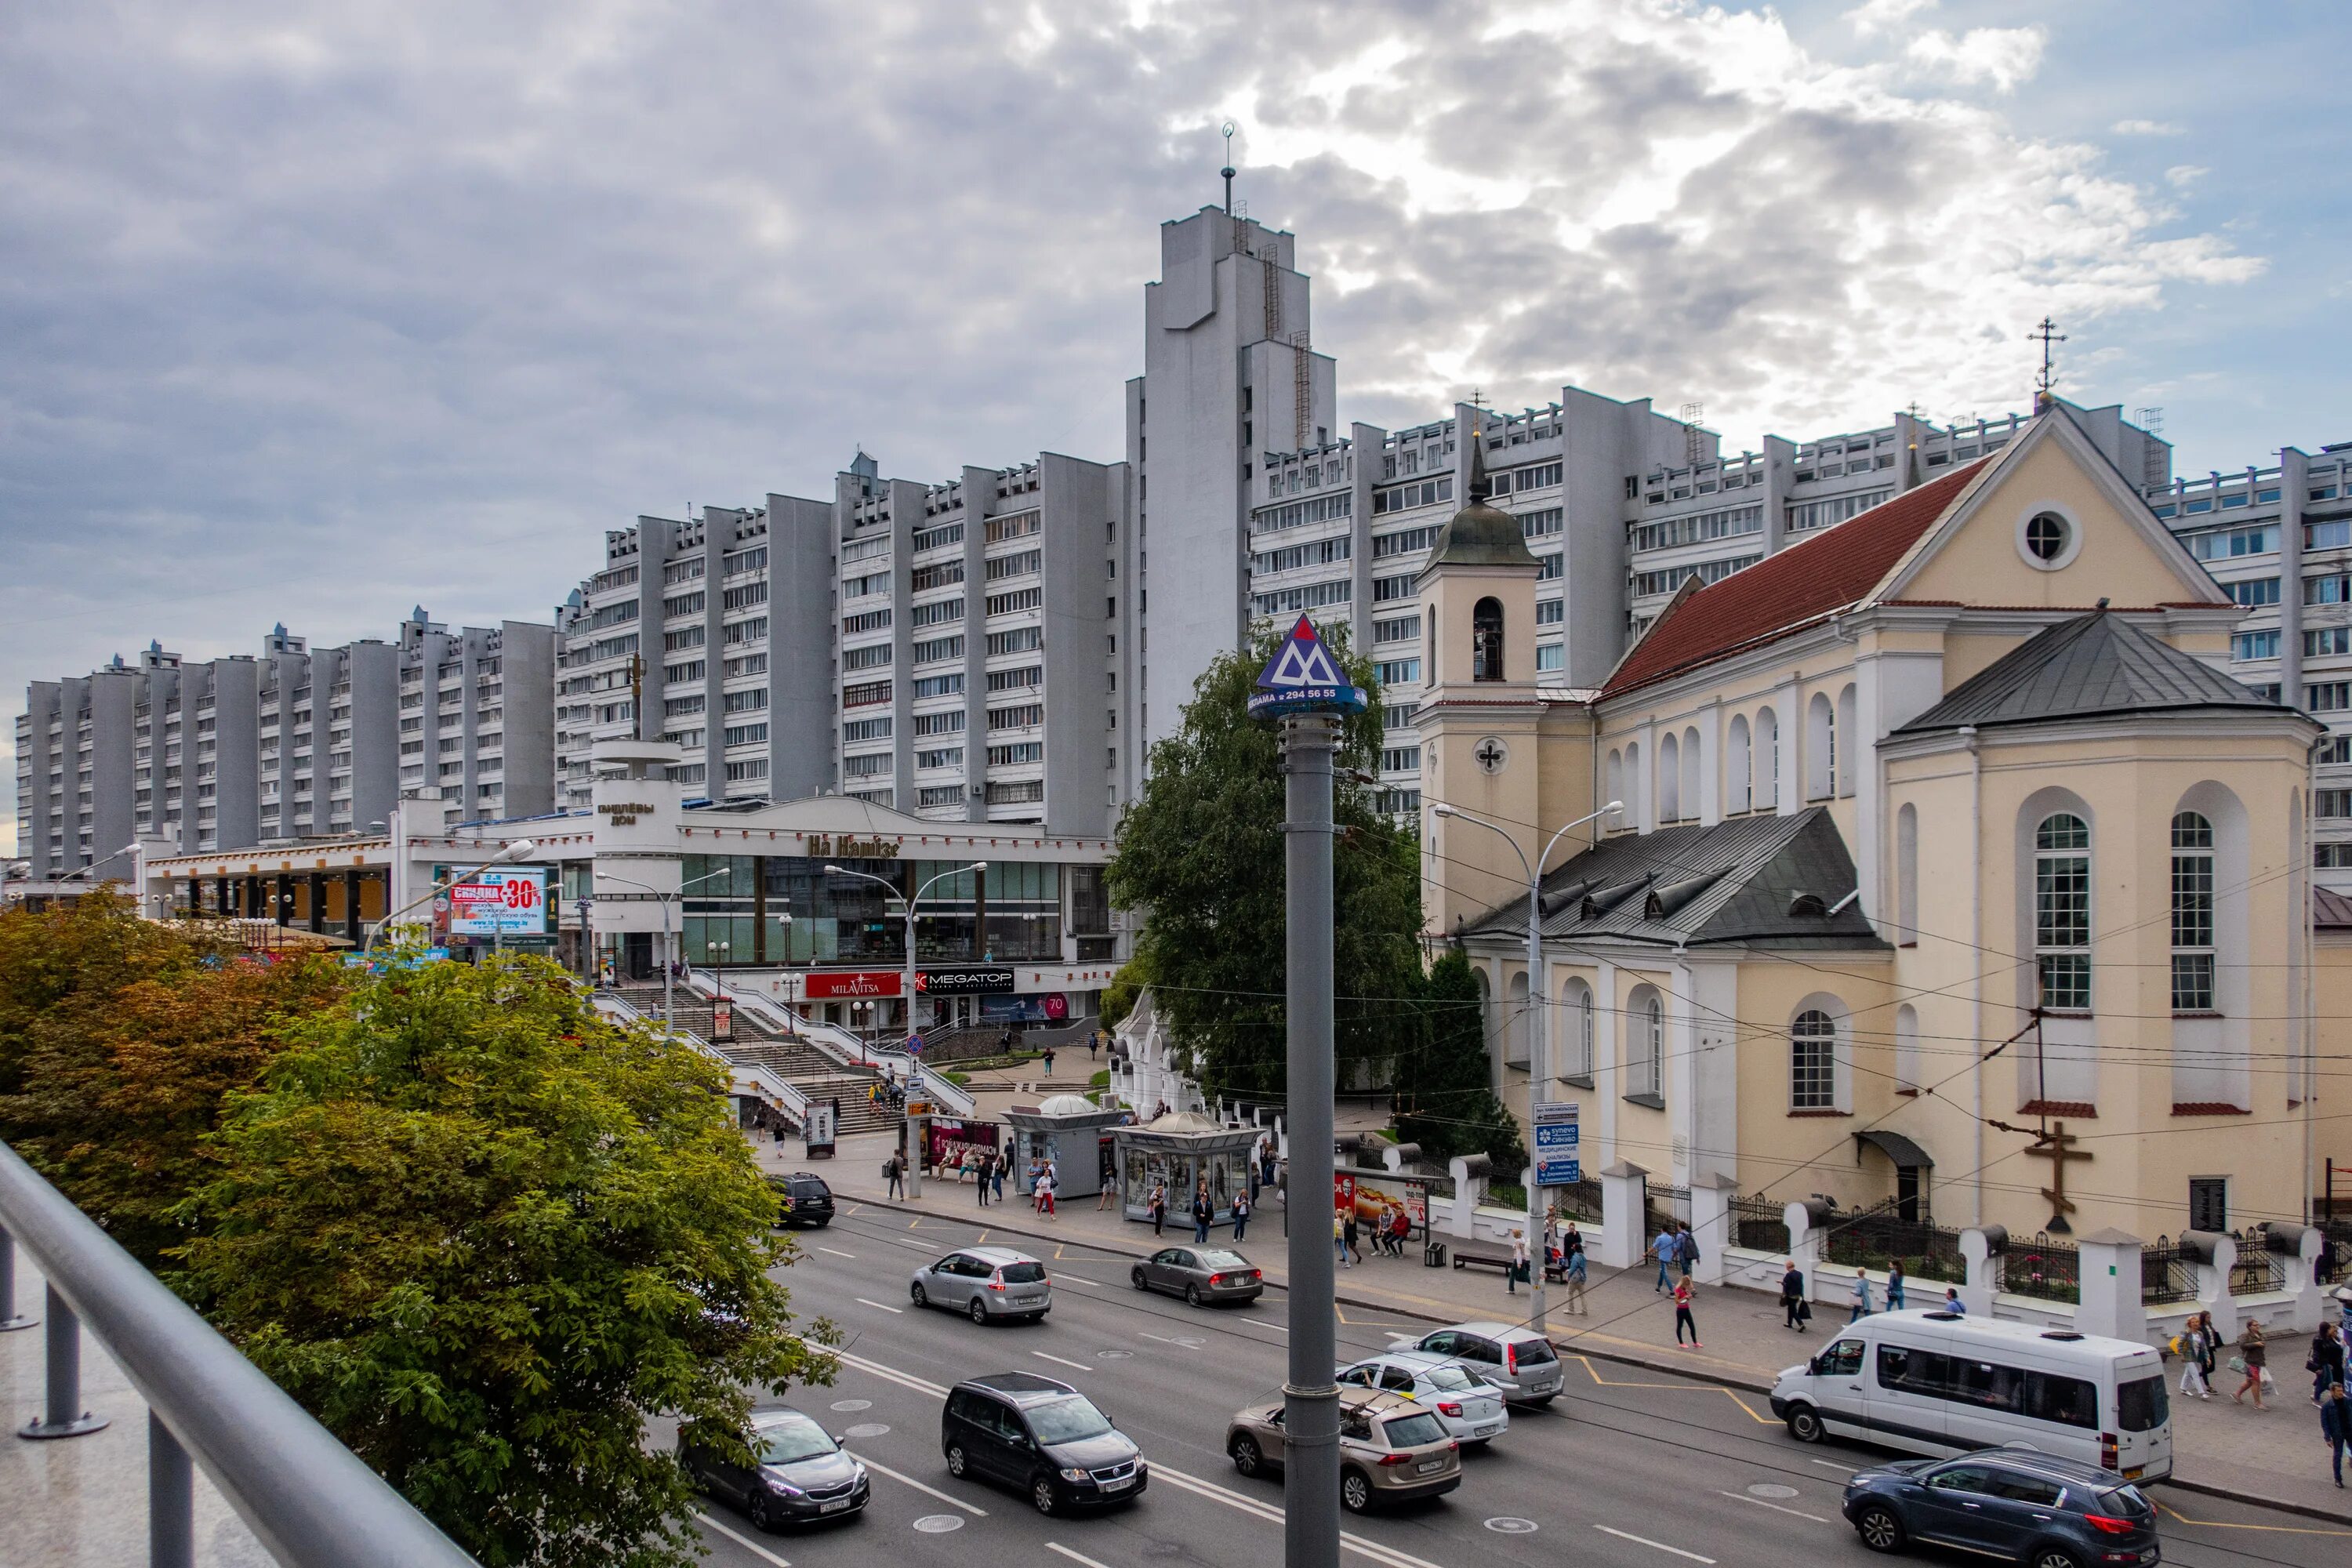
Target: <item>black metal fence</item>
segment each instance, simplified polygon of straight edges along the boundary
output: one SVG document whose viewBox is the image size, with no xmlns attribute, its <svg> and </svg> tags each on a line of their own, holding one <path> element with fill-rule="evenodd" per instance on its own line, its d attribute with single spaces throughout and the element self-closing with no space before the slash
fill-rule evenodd
<svg viewBox="0 0 2352 1568">
<path fill-rule="evenodd" d="M 2007 1292 L 2058 1301 L 2080 1303 L 2079 1251 L 2073 1243 L 2054 1239 L 2044 1233 L 2029 1239 L 2013 1239 L 2002 1263 L 2001 1289 Z"/>
<path fill-rule="evenodd" d="M 2196 1268 L 2194 1261 L 2183 1256 L 2175 1243 L 2160 1236 L 2155 1243 L 2141 1248 L 2141 1300 L 2144 1305 L 2158 1305 L 2195 1300 L 2196 1297 Z"/>
<path fill-rule="evenodd" d="M 1729 1206 L 1736 1245 L 1745 1248 L 1785 1254 L 1790 1247 L 1790 1237 L 1785 1222 L 1785 1201 L 1757 1196 L 1731 1198 Z"/>
<path fill-rule="evenodd" d="M 1891 1202 L 1870 1209 L 1833 1214 L 1827 1223 L 1824 1237 L 1825 1259 L 1849 1267 L 1883 1270 L 1899 1259 L 1907 1277 L 1952 1283 L 1966 1283 L 1966 1264 L 1958 1246 L 1958 1232 L 1919 1219 L 1906 1219 Z"/>
<path fill-rule="evenodd" d="M 2238 1296 L 2284 1290 L 2285 1285 L 2284 1258 L 2269 1248 L 2265 1234 L 2258 1227 L 2233 1234 L 2237 1246 L 2237 1257 L 2230 1275 L 2229 1294 Z"/>
<path fill-rule="evenodd" d="M 1546 1189 L 1563 1217 L 1598 1223 L 1603 1214 L 1602 1184 L 1596 1178 L 1583 1178 L 1577 1182 Z"/>
<path fill-rule="evenodd" d="M 1660 1232 L 1687 1222 L 1691 1211 L 1689 1189 L 1685 1186 L 1652 1185 L 1645 1190 L 1643 1238 L 1654 1237 Z"/>
</svg>

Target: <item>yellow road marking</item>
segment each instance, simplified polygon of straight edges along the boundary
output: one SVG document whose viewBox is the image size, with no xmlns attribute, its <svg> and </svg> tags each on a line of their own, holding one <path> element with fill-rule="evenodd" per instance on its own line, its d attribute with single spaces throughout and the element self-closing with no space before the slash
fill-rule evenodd
<svg viewBox="0 0 2352 1568">
<path fill-rule="evenodd" d="M 2196 1527 L 2328 1536 L 2352 1535 L 2352 1531 L 2310 1527 L 2299 1527 L 2201 1521 L 2191 1519 L 2160 1500 L 2157 1506 L 2180 1522 Z"/>
<path fill-rule="evenodd" d="M 1754 1420 L 1762 1425 L 1779 1425 L 1772 1417 L 1760 1415 L 1736 1391 L 1727 1385 L 1709 1384 L 1698 1381 L 1660 1382 L 1608 1379 L 1601 1376 L 1594 1367 L 1590 1357 L 1577 1352 L 1567 1358 L 1579 1362 L 1596 1384 L 1603 1386 L 1721 1393 Z"/>
</svg>

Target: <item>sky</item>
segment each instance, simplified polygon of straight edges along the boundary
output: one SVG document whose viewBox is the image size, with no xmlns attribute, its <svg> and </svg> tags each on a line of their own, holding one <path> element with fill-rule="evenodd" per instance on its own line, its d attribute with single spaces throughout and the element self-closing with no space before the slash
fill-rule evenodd
<svg viewBox="0 0 2352 1568">
<path fill-rule="evenodd" d="M 2334 6 L 2313 0 L 2222 7 L 2190 0 L 1790 0 L 1777 6 L 1648 0 L 1302 0 L 824 5 L 757 0 L 404 5 L 15 0 L 0 27 L 0 690 L 13 717 L 27 681 L 80 673 L 155 639 L 192 659 L 254 650 L 273 621 L 323 646 L 392 632 L 415 604 L 452 626 L 541 617 L 600 562 L 603 530 L 779 492 L 822 496 L 861 443 L 892 476 L 933 479 L 1053 451 L 1119 458 L 1122 383 L 1141 366 L 1141 287 L 1157 273 L 1156 224 L 1216 200 L 1227 118 L 1251 216 L 1293 231 L 1315 286 L 1314 346 L 1339 360 L 1340 418 L 1402 426 L 1441 416 L 1475 386 L 1504 407 L 1548 402 L 1563 384 L 1704 411 L 1728 447 L 1872 426 L 1909 404 L 1937 420 L 2025 407 L 2044 313 L 2063 331 L 2058 389 L 2078 402 L 2158 407 L 2180 472 L 2271 462 L 2277 448 L 2352 439 L 2352 253 Z"/>
</svg>

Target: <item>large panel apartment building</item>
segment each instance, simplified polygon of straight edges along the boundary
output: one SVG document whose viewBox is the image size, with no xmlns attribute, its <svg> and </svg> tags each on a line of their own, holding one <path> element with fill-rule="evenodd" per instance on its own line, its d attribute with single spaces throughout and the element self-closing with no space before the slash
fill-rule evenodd
<svg viewBox="0 0 2352 1568">
<path fill-rule="evenodd" d="M 401 795 L 433 785 L 467 817 L 494 817 L 546 811 L 553 805 L 551 711 L 553 638 L 551 627 L 519 621 L 452 632 L 416 609 L 392 641 L 366 639 L 320 650 L 275 626 L 259 652 L 189 664 L 152 641 L 133 664 L 120 658 L 89 675 L 32 684 L 16 726 L 18 852 L 36 883 L 81 877 L 127 879 L 133 837 L 160 852 L 192 853 L 362 832 L 386 820 Z"/>
</svg>

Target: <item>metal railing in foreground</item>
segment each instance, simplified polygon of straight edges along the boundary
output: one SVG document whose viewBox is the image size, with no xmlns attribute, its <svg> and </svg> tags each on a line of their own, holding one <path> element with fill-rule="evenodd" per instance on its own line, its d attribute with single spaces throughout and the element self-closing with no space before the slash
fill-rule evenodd
<svg viewBox="0 0 2352 1568">
<path fill-rule="evenodd" d="M 79 1331 L 87 1322 L 149 1407 L 150 1563 L 156 1568 L 187 1568 L 194 1559 L 192 1456 L 264 1546 L 287 1568 L 473 1568 L 471 1558 L 5 1143 L 0 1143 L 0 1326 L 15 1318 L 12 1240 L 22 1244 L 46 1276 L 47 1383 L 44 1415 L 19 1431 L 19 1436 L 67 1438 L 107 1425 L 81 1408 Z"/>
</svg>

